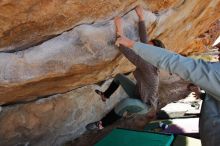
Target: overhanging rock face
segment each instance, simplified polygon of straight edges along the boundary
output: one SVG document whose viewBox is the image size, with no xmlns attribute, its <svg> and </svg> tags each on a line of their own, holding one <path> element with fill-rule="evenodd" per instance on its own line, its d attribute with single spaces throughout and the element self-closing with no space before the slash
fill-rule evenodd
<svg viewBox="0 0 220 146">
<path fill-rule="evenodd" d="M 1 86 L 2 91 L 0 94 L 2 103 L 12 102 L 16 100 L 28 99 L 40 96 L 50 95 L 56 93 L 67 91 L 83 85 L 90 84 L 105 79 L 114 74 L 114 71 L 118 70 L 118 72 L 127 72 L 133 69 L 133 65 L 128 65 L 128 62 L 123 60 L 114 44 L 115 38 L 113 20 L 103 24 L 99 23 L 91 25 L 84 24 L 74 28 L 73 30 L 64 33 L 59 36 L 45 42 L 38 46 L 33 47 L 26 50 L 15 53 L 0 53 L 1 67 L 5 69 L 1 73 Z M 131 12 L 124 17 L 125 23 L 126 23 L 125 28 L 130 37 L 137 40 L 137 32 L 134 26 L 135 18 L 134 12 Z M 151 19 L 149 23 L 155 21 L 155 17 L 151 12 L 147 12 Z M 10 97 L 17 98 L 15 99 L 10 99 Z M 14 89 L 14 95 L 11 94 Z"/>
<path fill-rule="evenodd" d="M 19 101 L 35 99 L 35 98 L 64 92 L 87 84 L 91 84 L 108 78 L 119 72 L 127 72 L 132 70 L 134 66 L 128 65 L 127 61 L 122 58 L 114 44 L 115 37 L 113 20 L 106 20 L 91 24 L 83 24 L 75 27 L 71 30 L 63 33 L 36 46 L 28 48 L 22 51 L 7 53 L 0 53 L 0 104 L 5 104 Z M 188 47 L 189 43 L 200 34 L 206 30 L 209 25 L 220 17 L 219 8 L 220 2 L 217 0 L 207 0 L 201 1 L 196 0 L 194 1 L 177 1 L 168 5 L 165 10 L 154 13 L 150 11 L 145 11 L 146 26 L 148 29 L 150 38 L 159 37 L 165 44 L 168 48 L 177 52 L 181 52 Z M 6 40 L 5 38 L 6 32 L 2 32 L 2 37 L 0 42 L 3 43 L 1 51 L 16 51 L 16 46 L 24 42 L 26 46 L 30 45 L 33 40 L 28 40 L 38 34 L 40 39 L 46 37 L 37 28 L 36 33 L 26 34 L 14 36 L 16 38 L 25 38 L 23 42 L 21 41 L 10 43 L 12 45 L 6 45 L 6 42 L 10 40 L 10 36 L 16 35 L 12 28 Z M 124 30 L 127 36 L 137 41 L 137 17 L 133 11 L 123 16 Z M 56 26 L 55 19 L 47 19 L 51 24 L 51 29 L 48 28 L 48 34 L 52 35 L 56 32 L 52 29 L 60 29 L 59 32 L 71 27 L 65 23 L 62 29 Z M 9 11 L 16 6 L 12 0 L 7 2 L 2 2 L 0 6 Z M 35 4 L 46 7 L 51 6 L 53 2 L 49 3 L 40 2 Z M 115 12 L 132 6 L 133 2 L 130 2 L 131 6 L 127 6 L 128 1 Z M 54 9 L 48 8 L 45 15 L 55 15 L 56 13 L 52 13 Z M 155 5 L 146 1 L 146 5 L 151 9 L 155 9 Z M 103 6 L 103 9 L 110 18 L 114 14 L 109 12 Z M 90 14 L 88 17 L 95 20 L 96 16 Z M 12 24 L 8 24 L 2 28 L 10 28 Z M 82 20 L 86 19 L 87 15 L 83 13 Z M 28 23 L 27 30 L 31 29 L 32 25 Z M 22 33 L 22 29 L 15 29 L 18 33 Z M 23 22 L 17 28 L 24 27 Z M 96 9 L 98 18 L 101 15 Z M 102 7 L 99 8 L 101 14 L 102 12 Z M 54 8 L 57 4 L 54 1 Z M 32 8 L 29 13 L 32 14 Z M 20 16 L 21 12 L 16 15 Z M 7 19 L 9 22 L 13 20 Z M 18 1 L 18 4 L 23 3 Z M 76 5 L 76 2 L 71 5 Z M 71 26 L 74 26 L 74 21 Z M 36 17 L 29 17 L 33 19 Z M 155 2 L 157 5 L 159 2 Z"/>
<path fill-rule="evenodd" d="M 118 0 L 107 1 L 99 0 L 87 0 L 83 1 L 79 0 L 59 0 L 55 1 L 51 0 L 47 1 L 41 0 L 31 0 L 33 1 L 25 0 L 19 1 L 9 0 L 5 0 L 0 2 L 0 43 L 0 47 L 2 51 L 17 50 L 23 49 L 29 46 L 36 44 L 72 28 L 78 24 L 95 22 L 99 21 L 108 20 L 112 18 L 120 13 L 124 13 L 130 10 L 139 2 L 141 2 L 146 5 L 146 8 L 148 8 L 152 11 L 159 11 L 163 10 L 180 5 L 184 1 L 180 0 L 154 0 L 156 1 L 147 0 L 143 1 L 131 0 L 122 1 Z"/>
<path fill-rule="evenodd" d="M 60 145 L 67 140 L 74 138 L 83 132 L 86 124 L 90 122 L 98 120 L 118 102 L 125 95 L 120 89 L 114 94 L 112 99 L 106 103 L 101 102 L 98 95 L 95 94 L 94 90 L 100 87 L 94 84 L 114 76 L 118 73 L 129 72 L 134 70 L 134 66 L 126 59 L 120 53 L 114 44 L 115 40 L 115 28 L 113 22 L 114 16 L 118 15 L 122 16 L 125 35 L 132 39 L 138 41 L 137 17 L 133 9 L 137 4 L 141 4 L 145 9 L 145 21 L 149 36 L 149 39 L 158 38 L 164 42 L 167 48 L 179 53 L 188 54 L 196 49 L 200 51 L 196 46 L 195 40 L 208 30 L 210 25 L 220 19 L 220 0 L 138 0 L 128 0 L 124 1 L 116 0 L 107 1 L 99 0 L 23 0 L 21 1 L 9 0 L 0 1 L 0 105 L 3 105 L 0 114 L 0 145 L 14 145 L 18 144 L 29 145 Z M 165 76 L 161 71 L 160 78 L 160 95 L 161 107 L 167 103 L 186 96 L 188 92 L 186 88 L 188 84 L 175 75 L 170 76 L 167 72 Z M 212 38 L 208 44 L 209 46 L 214 39 Z"/>
</svg>

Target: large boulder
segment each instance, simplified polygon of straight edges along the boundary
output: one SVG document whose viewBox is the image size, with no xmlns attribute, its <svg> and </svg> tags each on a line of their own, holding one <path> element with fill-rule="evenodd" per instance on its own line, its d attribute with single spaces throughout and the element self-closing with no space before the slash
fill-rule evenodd
<svg viewBox="0 0 220 146">
<path fill-rule="evenodd" d="M 36 101 L 30 102 L 17 103 L 16 105 L 4 106 L 0 114 L 0 145 L 5 146 L 9 146 L 18 144 L 23 145 L 49 146 L 60 145 L 77 137 L 85 131 L 86 124 L 99 120 L 119 102 L 119 101 L 127 96 L 124 91 L 120 88 L 116 91 L 106 103 L 102 102 L 99 96 L 93 91 L 96 89 L 104 90 L 108 87 L 111 80 L 110 80 L 98 85 L 88 85 L 63 94 L 59 94 L 45 98 L 40 99 Z M 184 81 L 179 77 L 175 75 L 170 75 L 167 73 L 161 71 L 161 82 L 159 90 L 160 100 L 160 107 L 161 107 L 172 101 L 184 98 L 189 94 L 187 87 L 188 83 Z M 130 121 L 120 123 L 108 128 L 107 131 L 116 126 L 119 127 L 137 129 L 143 128 L 148 120 L 145 115 L 145 118 L 137 119 Z M 91 135 L 84 141 L 82 137 L 77 145 L 82 146 L 92 145 L 99 140 L 100 136 L 104 136 L 103 133 L 96 135 L 95 133 Z"/>
<path fill-rule="evenodd" d="M 4 0 L 0 2 L 0 105 L 2 105 L 0 116 L 0 145 L 60 145 L 67 140 L 73 139 L 84 132 L 84 128 L 87 123 L 98 120 L 106 114 L 117 103 L 127 95 L 119 89 L 107 103 L 102 103 L 98 95 L 95 94 L 94 89 L 98 88 L 105 89 L 107 84 L 102 85 L 102 82 L 113 77 L 118 73 L 126 73 L 134 70 L 134 66 L 122 55 L 114 45 L 115 39 L 115 29 L 113 21 L 114 16 L 118 15 L 122 16 L 125 35 L 132 39 L 138 41 L 137 17 L 133 9 L 137 4 L 141 4 L 145 9 L 145 19 L 147 31 L 149 39 L 158 38 L 165 42 L 166 48 L 182 54 L 189 54 L 193 52 L 200 52 L 204 50 L 198 42 L 209 42 L 207 43 L 201 43 L 210 46 L 217 36 L 214 30 L 219 25 L 218 21 L 220 17 L 220 0 L 195 0 L 191 1 L 181 0 L 127 0 L 125 1 L 115 0 L 108 1 L 98 0 L 24 0 L 20 1 L 12 0 Z M 188 83 L 184 81 L 175 75 L 169 75 L 169 73 L 161 71 L 160 78 L 160 87 L 159 91 L 160 99 L 160 107 L 169 102 L 185 97 L 188 93 L 187 87 Z M 203 34 L 210 34 L 209 32 L 215 33 L 214 37 L 203 37 Z"/>
<path fill-rule="evenodd" d="M 0 53 L 0 104 L 6 104 L 26 100 L 31 100 L 39 97 L 51 95 L 68 91 L 87 84 L 91 84 L 111 77 L 120 72 L 127 72 L 135 69 L 129 62 L 120 56 L 118 49 L 114 46 L 115 34 L 113 20 L 106 18 L 112 18 L 114 15 L 127 12 L 132 7 L 134 2 L 124 1 L 122 2 L 114 1 L 110 4 L 107 2 L 90 1 L 87 2 L 55 1 L 46 2 L 40 1 L 33 3 L 29 1 L 4 1 L 0 3 L 4 10 L 1 10 L 1 17 L 5 16 L 1 24 L 6 24 L 2 28 L 1 47 L 1 51 L 13 51 L 9 53 Z M 220 3 L 218 0 L 212 0 L 178 1 L 169 1 L 165 2 L 154 1 L 156 2 L 145 1 L 146 8 L 149 8 L 145 12 L 146 25 L 150 39 L 157 37 L 163 41 L 168 48 L 179 53 L 184 53 L 184 51 L 195 38 L 208 29 L 208 27 L 220 17 L 219 9 Z M 134 11 L 129 11 L 123 18 L 124 30 L 127 36 L 134 40 L 138 40 L 137 21 L 137 17 Z M 20 48 L 21 44 L 29 47 L 33 42 L 38 42 L 38 37 L 41 41 L 48 35 L 58 34 L 58 32 L 61 34 L 33 47 L 27 48 L 21 51 L 15 50 Z M 15 12 L 17 19 L 11 19 L 12 11 Z M 70 31 L 62 32 L 73 27 Z M 89 20 L 95 21 L 91 24 Z M 85 21 L 89 23 L 80 24 Z M 64 19 L 55 19 L 62 17 Z M 22 39 L 17 42 L 16 39 Z"/>
<path fill-rule="evenodd" d="M 98 0 L 87 0 L 83 1 L 79 0 L 37 0 L 24 0 L 20 1 L 8 0 L 0 1 L 0 51 L 12 51 L 21 50 L 31 46 L 35 45 L 44 41 L 50 38 L 60 34 L 76 26 L 84 23 L 89 24 L 100 21 L 107 20 L 112 18 L 120 13 L 125 13 L 130 10 L 136 5 L 141 2 L 151 11 L 160 11 L 171 8 L 177 6 L 181 4 L 182 0 L 154 0 L 156 1 L 146 0 L 142 1 L 132 0 L 121 1 L 117 0 L 108 1 Z"/>
</svg>

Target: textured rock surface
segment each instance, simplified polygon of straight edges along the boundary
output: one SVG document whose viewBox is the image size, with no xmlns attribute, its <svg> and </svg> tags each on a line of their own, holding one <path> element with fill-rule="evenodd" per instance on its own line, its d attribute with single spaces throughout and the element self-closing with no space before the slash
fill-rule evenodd
<svg viewBox="0 0 220 146">
<path fill-rule="evenodd" d="M 125 12 L 135 6 L 139 2 L 136 0 L 128 0 L 124 1 L 116 0 L 109 1 L 97 0 L 87 0 L 83 1 L 79 0 L 31 0 L 33 1 L 27 0 L 18 1 L 10 0 L 4 0 L 0 2 L 0 50 L 17 50 L 22 49 L 42 41 L 69 29 L 79 24 L 84 23 L 90 23 L 92 22 L 111 18 L 116 15 L 122 12 Z M 138 1 L 143 3 L 146 7 L 152 11 L 159 11 L 176 6 L 182 1 L 180 0 L 157 0 L 153 1 L 149 0 L 142 1 Z"/>
<path fill-rule="evenodd" d="M 128 0 L 124 1 L 118 0 L 107 1 L 99 0 L 24 0 L 20 1 L 10 0 L 2 0 L 0 3 L 0 105 L 5 104 L 9 104 L 3 106 L 0 115 L 0 145 L 17 145 L 21 144 L 32 145 L 59 145 L 64 142 L 75 137 L 84 132 L 84 126 L 88 123 L 100 119 L 116 103 L 125 96 L 120 90 L 113 97 L 113 99 L 106 104 L 102 103 L 98 97 L 93 91 L 97 86 L 92 84 L 108 79 L 118 73 L 133 71 L 134 68 L 118 51 L 114 46 L 115 36 L 112 18 L 117 15 L 123 15 L 124 30 L 129 38 L 137 40 L 137 17 L 132 9 L 136 4 L 141 3 L 145 8 L 146 25 L 150 39 L 157 37 L 163 41 L 168 48 L 179 53 L 188 54 L 194 51 L 198 43 L 194 43 L 200 39 L 202 34 L 211 28 L 208 27 L 220 18 L 220 0 L 134 0 Z M 186 90 L 187 83 L 174 75 L 170 77 L 167 73 L 161 72 L 160 89 L 160 106 L 164 105 L 168 102 L 182 98 L 188 93 Z M 205 37 L 205 40 L 212 41 L 212 37 Z M 18 104 L 11 104 L 14 102 L 22 102 Z M 44 97 L 44 99 L 36 99 Z"/>
<path fill-rule="evenodd" d="M 209 27 L 211 24 L 219 19 L 220 11 L 219 6 L 220 8 L 220 1 L 218 0 L 206 0 L 202 1 L 200 0 L 190 1 L 186 0 L 181 2 L 183 3 L 177 7 L 176 7 L 165 12 L 165 14 L 160 14 L 160 16 L 156 24 L 156 25 L 151 33 L 153 37 L 158 37 L 165 42 L 166 46 L 170 49 L 179 53 L 183 53 L 191 47 L 191 44 L 195 38 L 204 32 L 209 29 Z"/>
<path fill-rule="evenodd" d="M 104 114 L 112 108 L 122 97 L 127 97 L 120 90 L 113 95 L 110 101 L 107 101 L 107 104 L 103 103 L 94 91 L 94 90 L 100 86 L 94 85 L 83 87 L 67 93 L 55 95 L 48 98 L 39 100 L 35 102 L 24 104 L 20 104 L 13 106 L 4 107 L 0 115 L 0 145 L 5 146 L 9 146 L 19 144 L 27 145 L 50 146 L 59 145 L 64 142 L 78 136 L 84 132 L 84 128 L 87 123 L 94 121 L 101 118 Z M 107 82 L 100 88 L 104 88 L 109 83 Z"/>
<path fill-rule="evenodd" d="M 84 128 L 86 124 L 98 120 L 108 111 L 121 99 L 127 96 L 121 89 L 114 93 L 111 99 L 105 103 L 103 103 L 94 91 L 97 88 L 102 90 L 106 88 L 110 82 L 106 82 L 100 87 L 96 85 L 92 85 L 83 87 L 64 94 L 60 94 L 49 97 L 45 99 L 37 100 L 39 101 L 23 104 L 19 104 L 15 106 L 10 106 L 4 107 L 0 115 L 0 145 L 8 146 L 13 145 L 19 144 L 36 145 L 40 146 L 45 145 L 59 145 L 78 136 L 84 132 Z M 160 96 L 160 100 L 161 106 L 172 101 L 180 99 L 184 97 L 189 94 L 187 87 L 188 83 L 183 81 L 178 77 L 174 75 L 171 76 L 165 72 L 161 72 L 161 84 L 159 92 Z M 118 127 L 124 127 L 136 129 L 144 126 L 147 119 L 143 120 L 143 116 L 142 118 L 130 121 L 130 120 L 125 123 L 119 123 Z M 99 136 L 103 136 L 102 134 L 96 135 L 91 134 L 89 140 L 85 141 L 88 144 L 86 144 L 81 140 L 77 145 L 86 146 L 92 144 L 97 141 L 94 137 Z M 171 87 L 170 83 L 176 85 Z M 107 130 L 109 130 L 115 126 L 114 126 Z M 82 145 L 82 141 L 85 144 Z"/>
<path fill-rule="evenodd" d="M 184 50 L 184 54 L 187 55 L 198 54 L 204 51 L 205 52 L 207 52 L 211 47 L 212 49 L 212 46 L 215 41 L 218 37 L 219 35 L 220 37 L 220 20 L 218 20 L 212 24 L 206 32 L 200 35 L 195 39 L 194 40 L 190 45 L 190 48 L 189 46 L 185 52 Z"/>
<path fill-rule="evenodd" d="M 66 91 L 84 85 L 89 84 L 103 80 L 113 75 L 118 72 L 127 72 L 133 69 L 133 65 L 128 65 L 129 62 L 124 60 L 119 54 L 118 50 L 114 47 L 114 29 L 113 21 L 109 21 L 108 23 L 102 24 L 86 25 L 81 25 L 70 31 L 65 33 L 38 46 L 30 48 L 26 50 L 15 53 L 0 53 L 0 68 L 2 68 L 0 75 L 0 103 L 12 102 L 18 100 L 33 98 L 39 96 L 43 96 Z M 124 20 L 129 24 L 125 27 L 128 33 L 131 37 L 136 39 L 137 33 L 134 29 L 128 29 L 135 25 L 127 21 L 135 22 L 135 16 L 133 11 L 127 15 Z M 148 14 L 150 19 L 149 23 L 156 19 L 154 15 L 149 11 Z"/>
<path fill-rule="evenodd" d="M 117 50 L 114 46 L 114 31 L 113 20 L 96 23 L 92 25 L 88 24 L 80 25 L 69 31 L 62 34 L 39 45 L 20 52 L 8 53 L 0 53 L 0 104 L 18 101 L 35 99 L 34 98 L 68 91 L 77 87 L 97 82 L 107 78 L 118 72 L 128 72 L 134 68 L 127 62 L 120 58 Z M 145 3 L 149 3 L 148 8 L 152 7 L 152 11 L 160 11 L 156 14 L 146 10 L 146 27 L 148 28 L 150 38 L 154 37 L 158 37 L 165 43 L 168 48 L 178 52 L 183 53 L 190 43 L 200 34 L 206 30 L 209 25 L 220 17 L 219 8 L 220 2 L 217 0 L 204 0 L 204 2 L 196 0 L 194 1 L 168 1 L 163 3 L 158 1 L 154 3 L 146 1 Z M 126 34 L 131 38 L 137 40 L 137 29 L 133 29 L 136 27 L 137 18 L 133 11 L 123 17 L 125 25 L 124 25 Z M 18 37 L 14 36 L 13 38 L 21 38 L 26 41 L 25 45 L 30 45 L 32 41 L 27 41 L 35 36 L 30 36 L 38 34 L 40 39 L 46 36 L 40 33 L 37 29 L 29 35 L 24 30 L 25 38 L 21 33 Z M 93 8 L 94 10 L 99 8 L 100 12 L 97 12 L 97 18 L 104 18 L 104 12 L 109 11 L 104 8 L 103 11 L 100 7 L 106 3 L 102 3 Z M 32 10 L 38 9 L 38 5 L 47 7 L 56 2 L 46 3 L 42 1 L 35 4 Z M 49 17 L 53 8 L 60 3 L 56 3 L 54 7 L 44 12 L 45 17 Z M 43 30 L 50 31 L 49 27 L 52 29 L 58 29 L 54 23 L 53 27 L 45 26 Z M 117 9 L 117 13 L 131 3 L 128 2 Z M 1 3 L 4 6 L 11 7 L 10 2 L 5 1 Z M 18 29 L 18 32 L 14 33 L 11 32 L 9 36 L 13 36 L 13 34 L 19 34 L 21 29 Z M 94 16 L 94 20 L 96 15 L 92 12 L 87 18 Z M 55 20 L 47 21 L 41 18 L 46 23 L 51 23 Z M 82 13 L 82 21 L 86 15 L 88 13 Z M 34 30 L 31 24 L 27 23 L 30 27 L 29 29 Z M 113 16 L 110 12 L 105 17 Z M 6 50 L 12 48 L 11 46 L 7 46 Z M 67 29 L 60 28 L 59 32 Z M 51 30 L 51 35 L 56 32 Z M 20 12 L 16 18 L 20 18 Z M 0 42 L 5 43 L 4 38 Z M 65 26 L 65 28 L 69 28 L 70 26 Z M 85 10 L 91 11 L 89 8 Z M 75 23 L 71 21 L 73 26 Z M 19 4 L 24 2 L 17 2 Z M 33 20 L 35 15 L 32 16 Z M 18 23 L 21 21 L 15 21 Z M 11 42 L 9 44 L 15 44 Z M 40 18 L 36 15 L 38 19 Z M 11 23 L 9 28 L 11 28 Z"/>
</svg>

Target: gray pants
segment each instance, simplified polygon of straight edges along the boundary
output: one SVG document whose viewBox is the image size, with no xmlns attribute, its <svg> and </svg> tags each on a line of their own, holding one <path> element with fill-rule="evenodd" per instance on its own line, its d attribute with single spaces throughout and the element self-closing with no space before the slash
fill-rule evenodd
<svg viewBox="0 0 220 146">
<path fill-rule="evenodd" d="M 117 74 L 114 79 L 113 82 L 117 83 L 115 84 L 121 85 L 124 90 L 130 98 L 136 98 L 140 99 L 140 96 L 139 98 L 136 92 L 136 84 L 124 75 L 122 74 Z"/>
</svg>

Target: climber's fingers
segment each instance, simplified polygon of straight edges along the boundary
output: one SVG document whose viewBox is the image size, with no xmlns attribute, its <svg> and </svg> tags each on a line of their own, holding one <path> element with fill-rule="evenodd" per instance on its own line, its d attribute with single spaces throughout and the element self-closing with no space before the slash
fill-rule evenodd
<svg viewBox="0 0 220 146">
<path fill-rule="evenodd" d="M 134 41 L 131 40 L 126 37 L 122 36 L 118 38 L 117 39 L 115 43 L 115 44 L 118 48 L 120 45 L 124 46 L 128 48 L 132 48 L 134 44 Z"/>
</svg>

